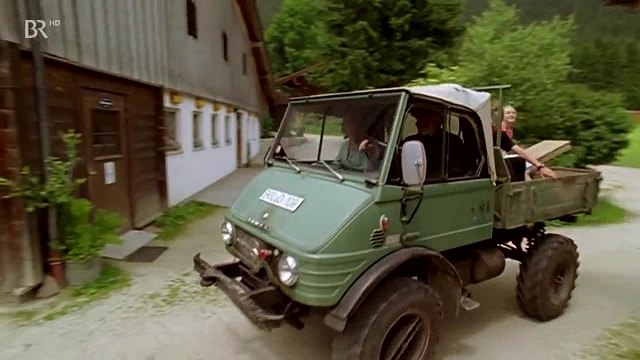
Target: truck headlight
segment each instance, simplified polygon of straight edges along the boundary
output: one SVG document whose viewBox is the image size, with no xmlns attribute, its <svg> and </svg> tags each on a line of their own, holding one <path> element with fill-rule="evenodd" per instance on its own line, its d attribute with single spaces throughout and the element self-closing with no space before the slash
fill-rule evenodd
<svg viewBox="0 0 640 360">
<path fill-rule="evenodd" d="M 231 246 L 233 241 L 235 237 L 235 228 L 233 224 L 227 221 L 224 221 L 222 225 L 221 230 L 222 238 L 226 245 Z"/>
<path fill-rule="evenodd" d="M 291 286 L 295 284 L 299 277 L 298 265 L 296 260 L 292 256 L 284 254 L 278 261 L 278 275 L 279 279 L 283 284 L 287 286 Z"/>
</svg>

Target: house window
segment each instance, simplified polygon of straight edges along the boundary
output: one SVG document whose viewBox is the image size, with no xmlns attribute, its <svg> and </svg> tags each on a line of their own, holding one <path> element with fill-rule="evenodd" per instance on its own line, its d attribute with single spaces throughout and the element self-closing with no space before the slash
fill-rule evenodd
<svg viewBox="0 0 640 360">
<path fill-rule="evenodd" d="M 218 137 L 218 133 L 217 129 L 218 125 L 218 114 L 214 112 L 211 116 L 211 140 L 212 146 L 218 146 L 219 144 Z"/>
<path fill-rule="evenodd" d="M 181 145 L 179 141 L 179 133 L 178 124 L 179 114 L 177 110 L 171 109 L 166 109 L 164 112 L 164 118 L 165 132 L 164 136 L 165 148 L 168 151 L 177 151 L 181 149 Z"/>
<path fill-rule="evenodd" d="M 193 115 L 193 148 L 194 150 L 198 150 L 203 148 L 202 134 L 201 130 L 202 124 L 201 120 L 202 114 L 199 112 L 194 112 Z"/>
<path fill-rule="evenodd" d="M 247 73 L 247 55 L 248 54 L 244 53 L 242 55 L 242 64 L 243 74 L 246 75 Z"/>
<path fill-rule="evenodd" d="M 232 143 L 231 136 L 231 115 L 227 114 L 225 117 L 225 142 L 227 145 Z"/>
<path fill-rule="evenodd" d="M 92 122 L 92 127 L 93 143 L 92 150 L 94 157 L 100 157 L 117 156 L 121 154 L 120 134 L 121 132 L 118 113 L 111 111 L 107 111 L 100 109 L 94 109 L 91 116 Z"/>
<path fill-rule="evenodd" d="M 197 19 L 196 6 L 194 0 L 186 0 L 187 27 L 188 35 L 197 40 Z"/>
<path fill-rule="evenodd" d="M 223 52 L 223 56 L 225 61 L 228 61 L 228 41 L 226 32 L 223 32 L 222 34 Z"/>
</svg>

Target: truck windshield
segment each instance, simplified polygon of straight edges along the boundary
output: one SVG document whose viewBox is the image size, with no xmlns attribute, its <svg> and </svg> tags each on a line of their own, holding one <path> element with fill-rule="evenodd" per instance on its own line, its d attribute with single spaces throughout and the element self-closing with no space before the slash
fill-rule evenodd
<svg viewBox="0 0 640 360">
<path fill-rule="evenodd" d="M 400 100 L 400 94 L 377 94 L 373 96 L 365 95 L 358 98 L 353 97 L 321 100 L 290 104 L 278 137 L 279 141 L 276 145 L 273 158 L 296 166 L 310 166 L 330 172 L 341 178 L 341 174 L 363 175 L 369 178 L 377 177 L 390 135 L 396 110 Z"/>
</svg>

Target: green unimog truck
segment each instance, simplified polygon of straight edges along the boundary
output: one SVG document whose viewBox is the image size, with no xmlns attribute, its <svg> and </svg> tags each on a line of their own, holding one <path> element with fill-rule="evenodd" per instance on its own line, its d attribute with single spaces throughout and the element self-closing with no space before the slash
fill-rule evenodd
<svg viewBox="0 0 640 360">
<path fill-rule="evenodd" d="M 286 323 L 301 329 L 304 316 L 320 314 L 325 324 L 336 332 L 331 352 L 333 359 L 426 359 L 434 349 L 443 316 L 478 307 L 467 287 L 501 275 L 507 258 L 521 262 L 516 294 L 521 310 L 528 316 L 544 321 L 558 317 L 567 306 L 577 277 L 578 255 L 575 243 L 567 237 L 545 232 L 545 221 L 556 219 L 567 220 L 579 213 L 589 213 L 596 203 L 601 175 L 597 170 L 554 168 L 557 178 L 521 181 L 494 140 L 490 93 L 447 84 L 430 86 L 381 89 L 304 97 L 291 100 L 273 144 L 265 157 L 265 169 L 250 182 L 227 213 L 220 234 L 228 252 L 236 258 L 235 262 L 211 265 L 196 254 L 193 267 L 200 274 L 202 287 L 215 286 L 222 290 L 255 325 L 268 330 Z M 431 123 L 430 131 L 424 132 L 424 123 Z"/>
</svg>

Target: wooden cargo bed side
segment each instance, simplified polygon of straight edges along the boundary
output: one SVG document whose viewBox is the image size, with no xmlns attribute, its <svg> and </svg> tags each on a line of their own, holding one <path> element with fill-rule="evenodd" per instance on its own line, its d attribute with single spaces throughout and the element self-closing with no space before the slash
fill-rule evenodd
<svg viewBox="0 0 640 360">
<path fill-rule="evenodd" d="M 553 168 L 559 179 L 542 179 L 520 182 L 507 182 L 496 187 L 495 212 L 495 228 L 509 229 L 542 221 L 556 219 L 563 216 L 590 212 L 596 204 L 598 195 L 601 176 L 599 171 L 587 169 Z"/>
</svg>

